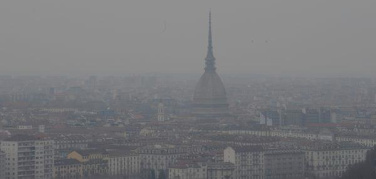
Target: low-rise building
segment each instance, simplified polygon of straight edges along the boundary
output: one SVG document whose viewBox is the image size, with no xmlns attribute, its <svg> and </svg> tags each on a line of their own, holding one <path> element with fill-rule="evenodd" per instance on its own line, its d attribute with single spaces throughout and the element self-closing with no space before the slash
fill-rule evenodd
<svg viewBox="0 0 376 179">
<path fill-rule="evenodd" d="M 108 174 L 112 176 L 113 176 L 134 177 L 139 175 L 140 173 L 140 159 L 139 155 L 133 154 L 128 151 L 111 151 L 113 152 L 109 152 L 109 156 L 104 160 L 107 160 L 108 166 Z"/>
<path fill-rule="evenodd" d="M 39 139 L 33 136 L 25 135 L 15 135 L 1 142 L 0 149 L 2 151 L 5 153 L 6 165 L 5 179 L 25 179 L 29 178 L 42 179 L 49 179 L 53 177 L 54 154 L 53 141 L 49 140 Z"/>
<path fill-rule="evenodd" d="M 168 168 L 174 165 L 176 162 L 178 158 L 188 155 L 191 152 L 198 151 L 202 148 L 191 147 L 179 146 L 179 147 L 171 145 L 155 145 L 153 146 L 148 146 L 137 149 L 137 153 L 139 154 L 140 158 L 141 172 L 142 170 L 149 171 L 155 171 L 155 172 L 158 177 L 159 172 L 162 171 L 167 172 Z"/>
<path fill-rule="evenodd" d="M 87 149 L 88 147 L 89 140 L 84 136 L 82 135 L 63 135 L 54 138 L 55 144 L 55 150 L 74 149 Z"/>
<path fill-rule="evenodd" d="M 83 176 L 83 172 L 81 163 L 78 160 L 74 159 L 63 159 L 59 160 L 55 160 L 54 164 L 53 177 L 55 179 L 77 179 L 82 177 Z"/>
<path fill-rule="evenodd" d="M 189 163 L 179 163 L 169 168 L 169 179 L 207 179 L 207 165 L 200 163 L 191 162 Z"/>
<path fill-rule="evenodd" d="M 264 149 L 260 146 L 248 146 L 246 147 L 227 147 L 224 151 L 224 162 L 229 162 L 235 165 L 235 168 L 233 178 L 236 179 L 263 179 L 264 177 Z"/>
<path fill-rule="evenodd" d="M 235 166 L 233 163 L 225 162 L 210 162 L 208 163 L 207 164 L 207 178 L 210 179 L 233 179 L 234 175 Z"/>
<path fill-rule="evenodd" d="M 67 155 L 67 158 L 70 159 L 75 159 L 81 162 L 86 162 L 90 160 L 97 159 L 102 159 L 108 157 L 108 153 L 104 150 L 91 149 L 89 150 L 77 150 L 73 151 Z"/>
<path fill-rule="evenodd" d="M 6 156 L 4 152 L 0 151 L 0 178 L 5 178 L 6 166 Z"/>
<path fill-rule="evenodd" d="M 351 142 L 332 142 L 316 141 L 312 141 L 303 146 L 305 153 L 306 172 L 308 176 L 313 176 L 317 178 L 340 177 L 349 167 L 351 165 L 364 161 L 366 158 L 366 154 L 369 148 L 359 144 Z"/>
<path fill-rule="evenodd" d="M 91 176 L 107 176 L 108 174 L 108 162 L 107 160 L 99 159 L 93 159 L 83 162 L 82 163 L 82 167 L 83 177 L 91 178 L 89 177 Z"/>
<path fill-rule="evenodd" d="M 267 179 L 300 179 L 304 178 L 305 173 L 304 168 L 304 164 L 305 154 L 303 151 L 291 150 L 269 150 L 264 153 L 264 178 Z"/>
</svg>

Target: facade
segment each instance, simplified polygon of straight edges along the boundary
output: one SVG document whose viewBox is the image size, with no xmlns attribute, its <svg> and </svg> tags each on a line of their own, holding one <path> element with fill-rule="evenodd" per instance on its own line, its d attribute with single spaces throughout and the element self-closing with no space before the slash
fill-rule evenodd
<svg viewBox="0 0 376 179">
<path fill-rule="evenodd" d="M 166 145 L 163 146 L 159 145 L 155 145 L 153 146 L 149 146 L 137 149 L 137 153 L 139 154 L 140 160 L 141 172 L 146 171 L 155 171 L 157 177 L 160 171 L 162 171 L 167 172 L 168 168 L 176 164 L 178 158 L 180 158 L 189 154 L 190 152 L 195 150 L 195 148 L 179 147 L 172 146 Z"/>
<path fill-rule="evenodd" d="M 159 103 L 158 106 L 157 120 L 161 122 L 165 121 L 166 119 L 165 113 L 164 111 L 164 107 L 163 103 Z"/>
<path fill-rule="evenodd" d="M 86 149 L 88 146 L 89 140 L 85 137 L 82 135 L 63 135 L 65 136 L 60 136 L 54 139 L 55 143 L 55 150 L 70 149 Z"/>
<path fill-rule="evenodd" d="M 272 150 L 270 151 L 266 151 L 264 155 L 264 169 L 265 167 L 264 173 L 264 178 L 267 179 L 300 179 L 304 178 L 305 173 L 304 166 L 305 153 L 303 151 L 287 150 Z"/>
<path fill-rule="evenodd" d="M 55 179 L 77 179 L 82 177 L 83 176 L 83 172 L 81 163 L 78 160 L 74 159 L 63 159 L 59 160 L 55 160 L 54 164 L 53 177 Z"/>
<path fill-rule="evenodd" d="M 269 126 L 278 126 L 282 125 L 282 121 L 281 116 L 279 111 L 264 111 L 260 112 L 260 124 L 263 124 Z"/>
<path fill-rule="evenodd" d="M 212 38 L 211 25 L 211 15 L 209 15 L 209 29 L 208 48 L 207 55 L 205 59 L 205 71 L 199 80 L 195 88 L 194 93 L 193 100 L 192 113 L 195 117 L 200 118 L 214 118 L 223 117 L 229 114 L 228 105 L 225 88 L 220 77 L 219 76 L 216 71 L 215 62 L 215 58 L 213 54 Z"/>
<path fill-rule="evenodd" d="M 207 179 L 207 165 L 206 165 L 199 163 L 190 163 L 188 164 L 180 164 L 173 166 L 169 168 L 169 179 Z"/>
<path fill-rule="evenodd" d="M 259 146 L 248 146 L 246 147 L 227 147 L 224 151 L 224 162 L 229 162 L 233 164 L 234 164 L 235 168 L 233 176 L 234 179 L 264 179 L 264 154 L 265 152 L 263 148 Z"/>
<path fill-rule="evenodd" d="M 4 152 L 0 151 L 0 178 L 5 178 L 6 166 L 6 156 Z"/>
<path fill-rule="evenodd" d="M 16 135 L 1 142 L 0 149 L 5 153 L 6 163 L 6 168 L 5 179 L 27 179 L 31 178 L 36 179 L 51 179 L 53 176 L 54 154 L 53 143 L 55 143 L 51 140 L 41 140 L 31 136 L 23 135 Z"/>
<path fill-rule="evenodd" d="M 140 174 L 140 157 L 137 155 L 131 154 L 127 152 L 120 153 L 116 152 L 117 153 L 111 152 L 113 153 L 110 152 L 108 157 L 104 160 L 107 160 L 108 166 L 108 175 L 115 176 L 119 176 L 130 177 L 128 178 L 134 177 Z"/>
<path fill-rule="evenodd" d="M 287 109 L 282 111 L 282 118 L 283 124 L 281 125 L 291 125 L 302 126 L 303 122 L 303 114 L 301 109 Z"/>
<path fill-rule="evenodd" d="M 228 162 L 233 164 L 234 169 L 232 175 L 228 176 L 229 178 L 238 179 L 299 179 L 304 178 L 305 174 L 305 155 L 304 151 L 292 150 L 266 150 L 259 146 L 249 146 L 247 147 L 227 147 L 224 151 L 224 162 Z"/>
<path fill-rule="evenodd" d="M 331 142 L 312 142 L 309 146 L 305 146 L 305 158 L 306 171 L 308 176 L 313 176 L 317 178 L 321 178 L 340 177 L 349 167 L 349 166 L 363 161 L 366 159 L 366 155 L 368 148 L 358 144 L 350 142 L 339 142 L 335 143 Z"/>
<path fill-rule="evenodd" d="M 316 123 L 320 123 L 320 113 L 318 109 L 312 109 L 306 108 L 308 109 L 303 109 L 304 117 L 304 122 L 306 125 L 309 124 Z"/>
<path fill-rule="evenodd" d="M 99 159 L 94 159 L 84 162 L 82 162 L 82 169 L 83 177 L 85 177 L 89 178 L 92 176 L 106 176 L 108 173 L 108 162 L 107 160 Z"/>
<path fill-rule="evenodd" d="M 78 150 L 72 152 L 68 154 L 67 158 L 70 159 L 74 159 L 80 162 L 82 166 L 82 176 L 84 177 L 97 176 L 102 176 L 107 175 L 109 171 L 109 167 L 107 157 L 108 159 L 109 155 L 105 150 Z"/>
<path fill-rule="evenodd" d="M 97 159 L 102 159 L 106 157 L 108 157 L 108 153 L 106 151 L 102 150 L 77 150 L 75 151 L 71 151 L 73 152 L 69 153 L 67 157 L 70 159 L 75 159 L 81 162 L 86 162 L 90 160 Z"/>
<path fill-rule="evenodd" d="M 227 162 L 215 162 L 213 163 L 207 163 L 207 179 L 233 179 L 234 172 L 235 168 L 235 165 L 231 163 Z"/>
</svg>

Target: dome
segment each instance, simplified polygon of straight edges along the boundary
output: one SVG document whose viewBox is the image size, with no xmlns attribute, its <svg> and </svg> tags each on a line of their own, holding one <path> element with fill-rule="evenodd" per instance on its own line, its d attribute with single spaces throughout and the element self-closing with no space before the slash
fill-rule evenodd
<svg viewBox="0 0 376 179">
<path fill-rule="evenodd" d="M 222 117 L 228 114 L 228 105 L 227 101 L 226 92 L 223 84 L 221 79 L 215 71 L 210 72 L 206 71 L 201 77 L 197 84 L 194 92 L 193 101 L 193 109 L 192 113 L 198 117 Z"/>
<path fill-rule="evenodd" d="M 193 98 L 194 104 L 227 104 L 226 91 L 221 79 L 218 74 L 214 71 L 215 72 L 205 72 L 201 77 L 197 84 L 194 92 L 194 96 Z"/>
</svg>

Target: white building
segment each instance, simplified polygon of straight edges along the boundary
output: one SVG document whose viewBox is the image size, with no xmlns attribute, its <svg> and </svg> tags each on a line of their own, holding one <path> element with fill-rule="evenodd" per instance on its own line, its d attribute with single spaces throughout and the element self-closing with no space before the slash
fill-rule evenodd
<svg viewBox="0 0 376 179">
<path fill-rule="evenodd" d="M 27 179 L 31 178 L 36 179 L 51 179 L 53 175 L 54 156 L 53 141 L 51 140 L 41 140 L 31 136 L 23 135 L 17 135 L 5 140 L 1 142 L 0 148 L 5 154 L 6 164 L 6 168 L 5 179 Z"/>
</svg>

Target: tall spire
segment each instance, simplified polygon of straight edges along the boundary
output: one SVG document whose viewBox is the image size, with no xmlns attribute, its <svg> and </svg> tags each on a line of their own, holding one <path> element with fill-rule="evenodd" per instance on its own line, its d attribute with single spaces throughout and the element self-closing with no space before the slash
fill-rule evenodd
<svg viewBox="0 0 376 179">
<path fill-rule="evenodd" d="M 209 11 L 209 25 L 208 42 L 208 46 L 207 55 L 205 59 L 205 65 L 206 63 L 205 70 L 206 71 L 214 71 L 216 70 L 215 65 L 215 58 L 213 54 L 212 37 L 212 32 L 211 23 L 212 25 L 211 18 L 211 11 Z"/>
</svg>

